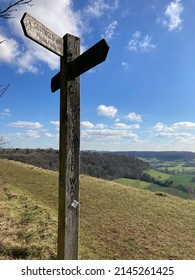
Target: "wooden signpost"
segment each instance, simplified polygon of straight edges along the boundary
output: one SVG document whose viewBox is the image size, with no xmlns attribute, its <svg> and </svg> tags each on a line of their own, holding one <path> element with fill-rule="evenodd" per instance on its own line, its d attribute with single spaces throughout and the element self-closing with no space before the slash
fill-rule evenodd
<svg viewBox="0 0 195 280">
<path fill-rule="evenodd" d="M 30 15 L 25 13 L 21 20 L 22 27 L 25 35 L 29 38 L 61 57 L 60 62 L 60 72 L 51 79 L 51 91 L 54 92 L 60 88 L 60 128 L 59 151 L 59 177 L 58 220 L 58 238 L 57 259 L 61 260 L 65 259 L 70 260 L 78 259 L 79 222 L 79 212 L 80 208 L 79 201 L 79 176 L 80 154 L 80 80 L 79 76 L 83 73 L 99 64 L 105 60 L 108 53 L 109 47 L 104 39 L 100 41 L 85 52 L 80 55 L 80 38 L 67 34 L 62 38 L 54 33 Z"/>
<path fill-rule="evenodd" d="M 48 28 L 38 21 L 33 17 L 27 13 L 25 13 L 22 18 L 21 21 L 22 26 L 25 36 L 26 36 L 49 50 L 60 56 L 63 56 L 63 39 L 50 30 Z"/>
</svg>

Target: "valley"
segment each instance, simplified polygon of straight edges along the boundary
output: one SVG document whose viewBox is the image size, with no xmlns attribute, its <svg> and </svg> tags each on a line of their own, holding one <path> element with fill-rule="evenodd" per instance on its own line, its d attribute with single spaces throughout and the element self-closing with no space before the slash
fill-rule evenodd
<svg viewBox="0 0 195 280">
<path fill-rule="evenodd" d="M 121 183 L 124 185 L 145 189 L 154 192 L 168 193 L 186 199 L 195 199 L 195 153 L 189 152 L 107 152 L 81 151 L 80 160 L 80 173 L 94 177 L 113 181 Z M 59 154 L 57 150 L 49 149 L 45 150 L 41 149 L 12 149 L 2 151 L 1 158 L 13 160 L 29 164 L 49 170 L 58 171 L 59 165 Z"/>
</svg>

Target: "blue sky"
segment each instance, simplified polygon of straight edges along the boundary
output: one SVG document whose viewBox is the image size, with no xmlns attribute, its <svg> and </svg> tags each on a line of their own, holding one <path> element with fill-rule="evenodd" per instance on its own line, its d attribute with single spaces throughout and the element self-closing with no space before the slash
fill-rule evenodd
<svg viewBox="0 0 195 280">
<path fill-rule="evenodd" d="M 25 5 L 13 13 L 14 18 L 7 20 L 1 19 L 0 30 L 0 41 L 5 40 L 0 46 L 0 62 L 1 84 L 10 82 L 10 87 L 4 96 L 0 100 L 0 132 L 11 144 L 15 148 L 58 148 L 59 140 L 59 91 L 53 94 L 50 90 L 50 80 L 59 70 L 59 56 L 53 54 L 24 36 L 20 23 L 22 14 L 26 11 L 61 37 L 67 33 L 80 37 L 82 52 L 87 49 L 103 38 L 107 40 L 110 47 L 108 56 L 105 62 L 81 76 L 81 150 L 88 150 L 184 150 L 195 151 L 195 16 L 195 0 L 163 0 L 122 0 L 73 0 L 33 0 L 34 6 L 29 7 Z M 11 1 L 3 0 L 0 5 L 1 9 Z"/>
</svg>

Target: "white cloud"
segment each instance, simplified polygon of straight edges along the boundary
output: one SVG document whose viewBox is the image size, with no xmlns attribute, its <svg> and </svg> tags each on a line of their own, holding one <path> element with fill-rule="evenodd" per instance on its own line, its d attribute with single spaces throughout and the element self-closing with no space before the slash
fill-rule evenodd
<svg viewBox="0 0 195 280">
<path fill-rule="evenodd" d="M 17 58 L 15 62 L 15 66 L 16 64 L 18 68 L 18 72 L 22 74 L 23 73 L 27 72 L 31 72 L 35 74 L 39 72 L 37 65 L 36 67 L 37 61 L 35 57 L 34 52 L 35 51 L 27 50 L 24 54 L 20 54 Z"/>
<path fill-rule="evenodd" d="M 174 128 L 170 127 L 169 127 L 166 125 L 160 122 L 156 124 L 153 128 L 154 131 L 166 131 L 164 132 L 174 131 Z"/>
<path fill-rule="evenodd" d="M 102 36 L 106 38 L 105 39 L 109 40 L 112 39 L 113 35 L 114 37 L 115 29 L 117 28 L 118 22 L 115 20 L 111 22 L 106 28 L 105 34 Z"/>
<path fill-rule="evenodd" d="M 59 121 L 52 121 L 49 123 L 55 126 L 59 127 L 60 123 Z"/>
<path fill-rule="evenodd" d="M 129 67 L 129 63 L 125 62 L 122 62 L 121 64 L 124 69 L 127 70 Z"/>
<path fill-rule="evenodd" d="M 156 47 L 151 41 L 151 37 L 149 35 L 145 35 L 141 41 L 139 43 L 139 47 L 141 51 L 146 52 L 156 48 Z"/>
<path fill-rule="evenodd" d="M 17 66 L 19 74 L 20 73 L 28 72 L 37 73 L 38 69 L 35 65 L 37 61 L 36 60 L 34 55 L 34 51 L 27 50 L 24 54 L 22 52 L 17 41 L 13 39 L 11 39 L 2 34 L 0 34 L 0 41 L 3 41 L 0 46 L 1 50 L 0 55 L 0 64 L 1 62 L 5 63 L 10 64 Z"/>
<path fill-rule="evenodd" d="M 124 140 L 124 138 L 126 142 L 128 140 L 132 141 L 137 142 L 139 141 L 139 137 L 131 131 L 129 130 L 110 129 L 93 129 L 89 130 L 85 130 L 81 131 L 81 137 L 82 141 L 95 141 L 120 140 Z"/>
<path fill-rule="evenodd" d="M 11 110 L 7 108 L 5 109 L 3 109 L 1 113 L 0 111 L 0 116 L 4 118 L 5 117 L 9 117 L 11 114 Z"/>
<path fill-rule="evenodd" d="M 98 124 L 94 127 L 101 129 L 104 129 L 108 127 L 109 126 L 104 124 L 100 123 L 102 124 Z"/>
<path fill-rule="evenodd" d="M 0 42 L 3 42 L 0 45 L 1 50 L 0 53 L 0 62 L 13 63 L 17 58 L 19 54 L 20 56 L 19 47 L 19 46 L 15 39 L 10 39 L 2 33 L 0 35 Z"/>
<path fill-rule="evenodd" d="M 136 31 L 132 36 L 132 37 L 128 44 L 128 49 L 131 51 L 137 51 L 139 45 L 139 41 L 141 36 L 141 32 L 140 31 Z"/>
<path fill-rule="evenodd" d="M 44 135 L 49 138 L 53 138 L 57 140 L 59 140 L 59 134 L 54 134 L 47 132 L 45 132 Z"/>
<path fill-rule="evenodd" d="M 147 52 L 151 51 L 151 50 L 156 48 L 156 47 L 152 42 L 151 43 L 152 39 L 148 34 L 143 36 L 142 35 L 140 31 L 135 31 L 135 32 L 132 36 L 128 44 L 128 48 L 130 51 L 141 52 Z"/>
<path fill-rule="evenodd" d="M 122 130 L 127 129 L 127 130 L 130 129 L 139 129 L 140 128 L 139 124 L 129 125 L 128 125 L 124 123 L 115 123 L 113 126 L 113 128 L 118 129 L 124 129 Z"/>
<path fill-rule="evenodd" d="M 81 127 L 89 129 L 94 128 L 94 126 L 91 122 L 87 121 L 82 121 L 81 123 Z"/>
<path fill-rule="evenodd" d="M 109 11 L 110 12 L 115 9 L 118 8 L 118 0 L 114 0 L 113 3 L 113 4 L 108 3 L 108 1 L 102 0 L 91 0 L 89 4 L 85 9 L 85 12 L 89 15 L 94 17 L 98 17 L 102 16 L 105 12 Z"/>
<path fill-rule="evenodd" d="M 88 121 L 83 121 L 85 122 L 81 122 L 81 140 L 82 144 L 87 143 L 91 145 L 97 145 L 97 143 L 102 143 L 109 142 L 111 146 L 114 142 L 112 141 L 118 141 L 122 144 L 123 143 L 133 142 L 137 143 L 140 142 L 138 135 L 131 131 L 134 129 L 138 129 L 140 128 L 139 124 L 134 124 L 130 125 L 125 123 L 119 122 L 115 123 L 113 120 L 113 124 L 107 125 L 101 123 L 97 124 L 94 124 Z M 99 114 L 102 116 L 114 117 L 117 113 L 117 109 L 112 106 L 107 107 L 104 105 L 98 106 Z"/>
<path fill-rule="evenodd" d="M 166 9 L 164 13 L 163 25 L 167 27 L 169 31 L 173 31 L 176 30 L 181 29 L 182 25 L 182 22 L 181 15 L 184 9 L 183 5 L 182 4 L 181 0 L 176 0 L 171 2 L 170 2 Z"/>
<path fill-rule="evenodd" d="M 142 120 L 141 115 L 139 114 L 137 114 L 133 112 L 129 113 L 126 117 L 125 115 L 125 118 L 130 121 L 141 122 Z"/>
<path fill-rule="evenodd" d="M 158 134 L 155 135 L 158 137 L 189 137 L 192 135 L 189 133 L 182 133 L 168 132 L 162 132 Z"/>
<path fill-rule="evenodd" d="M 182 143 L 186 145 L 191 145 L 194 143 L 195 137 L 192 133 L 186 132 L 185 133 L 186 130 L 190 131 L 195 130 L 195 123 L 193 122 L 178 122 L 168 126 L 160 122 L 153 127 L 153 131 L 157 134 L 153 134 L 157 137 L 160 138 L 168 138 L 170 139 L 172 144 L 170 145 L 174 145 L 173 142 L 176 143 Z M 176 145 L 174 148 L 174 150 L 176 146 L 177 147 Z M 182 147 L 178 148 L 181 149 L 181 148 Z"/>
<path fill-rule="evenodd" d="M 195 123 L 193 122 L 179 122 L 175 123 L 170 126 L 168 126 L 160 122 L 156 124 L 153 128 L 154 131 L 158 131 L 161 132 L 159 131 L 168 132 L 173 132 L 179 130 L 192 130 L 194 129 L 195 131 Z"/>
<path fill-rule="evenodd" d="M 97 112 L 99 116 L 104 116 L 114 118 L 116 116 L 117 112 L 117 108 L 113 107 L 115 106 L 109 106 L 101 105 L 97 108 Z"/>
<path fill-rule="evenodd" d="M 10 122 L 8 125 L 8 126 L 20 128 L 36 129 L 42 128 L 44 126 L 38 122 L 34 122 L 22 121 L 18 121 L 16 122 Z"/>
<path fill-rule="evenodd" d="M 13 39 L 8 38 L 9 36 L 5 38 L 7 43 L 5 47 L 5 43 L 1 44 L 0 61 L 9 63 L 17 66 L 20 73 L 27 72 L 31 72 L 35 73 L 38 71 L 38 67 L 37 62 L 43 62 L 47 64 L 52 70 L 59 68 L 59 62 L 60 60 L 58 56 L 52 53 L 31 40 L 25 37 L 23 33 L 20 21 L 24 12 L 28 12 L 30 14 L 43 24 L 61 37 L 62 37 L 67 33 L 77 36 L 81 37 L 85 26 L 81 19 L 81 14 L 73 10 L 72 0 L 54 0 L 33 0 L 33 5 L 31 8 L 27 5 L 21 5 L 19 10 L 14 12 L 14 18 L 10 19 L 8 22 L 12 36 L 14 35 L 17 36 Z M 22 39 L 23 43 L 19 49 L 19 43 L 15 40 L 19 40 L 16 38 Z M 15 57 L 18 60 L 14 61 Z"/>
<path fill-rule="evenodd" d="M 40 135 L 38 131 L 31 130 L 27 130 L 27 131 L 23 133 L 18 132 L 14 135 L 18 138 L 30 138 L 35 139 L 40 138 Z"/>
<path fill-rule="evenodd" d="M 172 126 L 173 128 L 177 130 L 178 129 L 183 129 L 188 130 L 195 129 L 195 123 L 193 122 L 176 122 L 178 123 L 174 123 Z"/>
<path fill-rule="evenodd" d="M 60 129 L 60 122 L 58 121 L 51 121 L 50 124 L 52 124 L 55 128 L 56 131 L 59 131 Z"/>
</svg>

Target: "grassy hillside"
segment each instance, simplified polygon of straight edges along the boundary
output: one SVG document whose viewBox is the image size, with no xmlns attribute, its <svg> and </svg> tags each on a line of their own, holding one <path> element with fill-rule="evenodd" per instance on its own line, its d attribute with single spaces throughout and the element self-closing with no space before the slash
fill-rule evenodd
<svg viewBox="0 0 195 280">
<path fill-rule="evenodd" d="M 144 181 L 131 179 L 123 178 L 118 179 L 114 180 L 115 182 L 123 185 L 130 186 L 138 188 L 145 189 L 151 185 L 152 184 Z"/>
<path fill-rule="evenodd" d="M 122 185 L 112 182 L 81 175 L 80 180 L 81 184 L 80 207 L 81 211 L 80 224 L 80 259 L 195 259 L 195 248 L 194 237 L 195 227 L 194 223 L 195 217 L 195 202 L 178 198 L 167 194 L 155 193 Z M 0 259 L 55 259 L 56 253 L 56 242 L 58 177 L 57 173 L 18 163 L 0 160 L 0 205 L 2 210 L 0 216 L 1 229 L 0 234 Z"/>
</svg>

